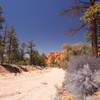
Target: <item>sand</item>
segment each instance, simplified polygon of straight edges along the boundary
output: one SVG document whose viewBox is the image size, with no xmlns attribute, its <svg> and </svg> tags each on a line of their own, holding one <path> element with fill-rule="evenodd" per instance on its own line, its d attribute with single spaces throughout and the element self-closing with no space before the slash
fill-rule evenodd
<svg viewBox="0 0 100 100">
<path fill-rule="evenodd" d="M 50 69 L 39 71 L 41 72 L 36 72 L 35 74 L 31 72 L 32 73 L 23 73 L 23 74 L 11 77 L 9 75 L 8 77 L 6 76 L 2 78 L 1 77 L 3 76 L 0 76 L 0 100 L 54 100 L 57 93 L 57 89 L 59 86 L 60 88 L 64 79 L 64 75 L 65 73 L 62 69 L 56 68 L 50 68 Z"/>
</svg>

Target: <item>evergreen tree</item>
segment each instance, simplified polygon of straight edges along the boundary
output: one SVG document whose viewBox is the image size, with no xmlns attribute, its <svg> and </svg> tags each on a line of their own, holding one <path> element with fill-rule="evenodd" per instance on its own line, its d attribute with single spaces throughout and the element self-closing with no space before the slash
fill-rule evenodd
<svg viewBox="0 0 100 100">
<path fill-rule="evenodd" d="M 30 41 L 27 43 L 28 53 L 30 57 L 30 65 L 34 64 L 33 63 L 33 52 L 35 47 L 35 43 L 32 41 Z"/>
<path fill-rule="evenodd" d="M 24 60 L 25 51 L 26 45 L 24 42 L 21 44 L 20 50 L 21 60 Z"/>
<path fill-rule="evenodd" d="M 0 38 L 0 60 L 1 62 L 0 63 L 3 64 L 4 62 L 4 55 L 5 45 L 3 41 L 3 37 L 1 35 Z"/>
<path fill-rule="evenodd" d="M 92 48 L 92 52 L 94 56 L 98 56 L 98 50 L 99 48 L 97 42 L 98 42 L 97 35 L 97 31 L 99 27 L 98 28 L 96 24 L 97 22 L 97 16 L 96 16 L 97 14 L 95 13 L 100 12 L 99 8 L 100 6 L 99 0 L 86 0 L 88 1 L 84 0 L 74 0 L 75 2 L 74 4 L 76 5 L 72 5 L 72 7 L 66 9 L 62 12 L 61 13 L 60 15 L 65 15 L 67 14 L 74 15 L 74 19 L 76 14 L 78 18 L 82 20 L 79 22 L 82 22 L 80 26 L 78 27 L 70 28 L 67 33 L 69 34 L 73 34 L 72 35 L 78 32 L 82 29 L 88 27 L 89 27 L 89 31 L 91 31 L 92 35 L 91 42 Z"/>
<path fill-rule="evenodd" d="M 8 63 L 16 63 L 17 60 L 18 62 L 19 56 L 20 52 L 19 54 L 19 48 L 18 39 L 16 35 L 16 29 L 15 31 L 14 27 L 9 27 L 7 31 L 7 48 L 5 49 L 7 49 Z"/>
<path fill-rule="evenodd" d="M 4 47 L 5 49 L 4 45 L 5 46 L 2 35 L 3 29 L 4 18 L 3 13 L 3 9 L 1 5 L 0 7 L 0 34 L 1 32 L 0 37 L 0 56 L 1 64 L 3 64 L 4 60 Z"/>
<path fill-rule="evenodd" d="M 45 54 L 43 53 L 44 54 L 40 55 L 40 66 L 46 67 L 46 60 L 47 58 Z"/>
</svg>

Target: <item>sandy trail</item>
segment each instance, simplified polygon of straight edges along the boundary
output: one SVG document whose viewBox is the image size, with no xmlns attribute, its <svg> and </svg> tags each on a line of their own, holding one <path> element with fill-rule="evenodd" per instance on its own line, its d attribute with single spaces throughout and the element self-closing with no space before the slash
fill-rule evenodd
<svg viewBox="0 0 100 100">
<path fill-rule="evenodd" d="M 24 74 L 19 76 L 13 77 L 9 79 L 0 79 L 0 100 L 54 100 L 55 96 L 57 92 L 57 91 L 56 87 L 60 87 L 62 84 L 64 77 L 64 71 L 61 69 L 56 68 L 52 68 L 52 69 L 47 70 L 49 71 L 45 71 L 42 73 L 38 73 L 34 75 L 30 74 Z"/>
</svg>

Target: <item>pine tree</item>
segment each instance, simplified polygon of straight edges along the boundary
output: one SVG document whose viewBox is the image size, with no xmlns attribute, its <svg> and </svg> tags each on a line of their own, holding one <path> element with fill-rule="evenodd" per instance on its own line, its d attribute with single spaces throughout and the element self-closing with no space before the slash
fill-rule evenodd
<svg viewBox="0 0 100 100">
<path fill-rule="evenodd" d="M 5 45 L 2 34 L 3 30 L 3 24 L 5 20 L 4 21 L 3 10 L 2 6 L 0 6 L 0 56 L 1 64 L 5 63 L 4 62 L 4 53 Z"/>
<path fill-rule="evenodd" d="M 100 6 L 99 0 L 86 0 L 88 1 L 84 0 L 75 0 L 75 5 L 72 6 L 72 7 L 65 9 L 62 13 L 61 11 L 60 15 L 67 15 L 65 14 L 69 15 L 68 14 L 74 15 L 74 19 L 76 14 L 78 18 L 79 16 L 79 20 L 81 18 L 81 22 L 82 22 L 80 26 L 79 27 L 71 28 L 67 31 L 67 34 L 72 34 L 72 35 L 79 32 L 80 30 L 84 28 L 89 27 L 89 32 L 90 30 L 92 34 L 92 38 L 90 39 L 92 39 L 91 43 L 92 47 L 92 51 L 94 56 L 98 56 L 98 52 L 97 37 L 97 30 L 96 23 L 97 19 L 95 15 L 96 13 L 96 11 L 94 11 L 94 12 L 91 17 L 90 15 L 89 18 L 85 18 L 90 20 L 86 22 L 85 21 L 84 23 L 81 17 L 86 13 L 87 15 L 87 11 L 90 11 L 91 7 L 97 6 L 95 4 L 99 3 L 97 4 Z"/>
<path fill-rule="evenodd" d="M 4 62 L 4 55 L 5 45 L 3 41 L 3 37 L 1 35 L 0 38 L 0 60 L 1 62 L 0 63 L 3 64 Z"/>
<path fill-rule="evenodd" d="M 16 29 L 15 31 L 14 27 L 9 27 L 7 31 L 7 53 L 8 59 L 8 63 L 16 63 L 19 58 L 19 53 L 20 55 L 19 51 L 19 47 L 18 40 L 16 34 Z"/>
<path fill-rule="evenodd" d="M 27 44 L 28 52 L 30 59 L 30 65 L 34 64 L 33 63 L 33 53 L 35 46 L 35 42 L 34 44 L 33 40 L 29 41 Z"/>
<path fill-rule="evenodd" d="M 20 50 L 21 59 L 23 62 L 25 53 L 26 44 L 23 42 L 21 45 Z"/>
</svg>

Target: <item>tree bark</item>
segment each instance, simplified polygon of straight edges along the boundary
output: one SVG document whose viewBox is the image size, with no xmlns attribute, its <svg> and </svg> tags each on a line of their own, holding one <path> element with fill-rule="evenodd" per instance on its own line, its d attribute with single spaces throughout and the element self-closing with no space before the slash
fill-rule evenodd
<svg viewBox="0 0 100 100">
<path fill-rule="evenodd" d="M 98 52 L 97 39 L 97 35 L 96 22 L 95 14 L 94 13 L 93 18 L 91 22 L 91 26 L 90 26 L 92 33 L 92 49 L 93 55 L 97 57 L 98 56 Z M 94 5 L 96 0 L 90 0 L 90 5 L 93 6 Z"/>
</svg>

